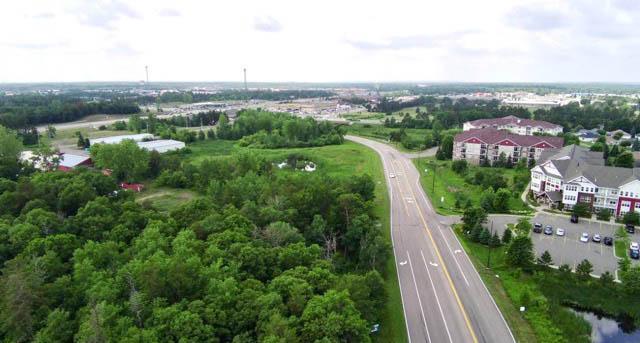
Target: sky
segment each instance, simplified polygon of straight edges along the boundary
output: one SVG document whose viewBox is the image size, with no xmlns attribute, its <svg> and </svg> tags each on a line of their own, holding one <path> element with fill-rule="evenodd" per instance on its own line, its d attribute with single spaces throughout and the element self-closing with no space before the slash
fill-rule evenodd
<svg viewBox="0 0 640 343">
<path fill-rule="evenodd" d="M 187 0 L 175 1 L 153 0 L 34 1 L 24 0 L 3 3 L 0 20 L 0 82 L 140 81 L 145 78 L 145 65 L 149 66 L 149 81 L 242 81 L 242 68 L 247 68 L 248 81 L 265 82 L 412 82 L 445 81 L 470 82 L 640 82 L 640 0 L 518 0 L 377 1 L 373 0 L 276 1 L 272 0 L 196 1 Z"/>
</svg>

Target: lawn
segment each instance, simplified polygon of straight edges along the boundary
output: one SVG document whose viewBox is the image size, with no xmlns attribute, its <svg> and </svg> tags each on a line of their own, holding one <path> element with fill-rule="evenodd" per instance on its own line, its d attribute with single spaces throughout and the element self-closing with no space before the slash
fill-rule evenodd
<svg viewBox="0 0 640 343">
<path fill-rule="evenodd" d="M 421 183 L 423 188 L 435 206 L 437 212 L 444 215 L 461 214 L 463 210 L 455 207 L 456 199 L 455 193 L 462 192 L 469 198 L 473 206 L 479 206 L 481 195 L 484 190 L 482 186 L 472 184 L 467 182 L 464 177 L 454 172 L 451 168 L 451 161 L 439 161 L 432 157 L 428 158 L 421 158 L 412 160 L 421 174 Z M 490 168 L 491 171 L 500 174 L 508 180 L 509 189 L 513 190 L 516 196 L 509 198 L 509 206 L 510 210 L 517 213 L 521 213 L 530 211 L 527 205 L 523 203 L 520 197 L 523 189 L 514 189 L 513 180 L 517 173 L 522 172 L 528 173 L 528 170 L 523 171 L 519 171 L 515 169 L 499 168 Z M 489 169 L 486 167 L 472 166 L 470 165 L 466 175 L 473 175 L 474 171 L 481 169 Z M 435 181 L 434 178 L 434 165 L 435 167 Z"/>
<path fill-rule="evenodd" d="M 191 153 L 186 156 L 186 161 L 197 163 L 205 159 L 220 156 L 227 156 L 245 151 L 253 151 L 273 161 L 282 161 L 291 153 L 298 153 L 303 154 L 316 163 L 318 171 L 325 172 L 330 176 L 347 177 L 358 174 L 367 173 L 372 176 L 376 184 L 375 213 L 380 219 L 385 237 L 391 244 L 390 227 L 390 205 L 381 162 L 376 152 L 362 145 L 348 141 L 341 145 L 306 148 L 276 149 L 259 149 L 240 147 L 232 141 L 216 140 L 212 141 L 200 141 L 189 145 Z M 395 258 L 390 258 L 387 263 L 384 277 L 388 300 L 380 327 L 380 332 L 376 340 L 382 342 L 407 342 L 406 328 L 396 269 Z"/>
<path fill-rule="evenodd" d="M 581 318 L 573 314 L 562 305 L 561 299 L 556 298 L 548 298 L 546 291 L 553 292 L 559 287 L 567 287 L 568 285 L 549 287 L 543 284 L 544 279 L 553 279 L 545 282 L 553 282 L 562 283 L 564 278 L 555 270 L 539 271 L 534 276 L 508 266 L 505 261 L 505 247 L 494 248 L 491 252 L 491 268 L 486 267 L 489 250 L 486 246 L 471 242 L 467 238 L 459 229 L 455 229 L 456 234 L 498 306 L 518 342 L 590 342 L 590 326 Z M 525 306 L 525 312 L 520 312 L 520 306 Z M 570 289 L 576 289 L 572 282 Z"/>
<path fill-rule="evenodd" d="M 146 189 L 142 192 L 136 194 L 136 202 L 143 203 L 148 203 L 159 211 L 168 212 L 185 202 L 201 196 L 190 190 L 184 189 L 176 189 L 164 187 L 155 187 L 151 184 L 147 184 Z"/>
</svg>

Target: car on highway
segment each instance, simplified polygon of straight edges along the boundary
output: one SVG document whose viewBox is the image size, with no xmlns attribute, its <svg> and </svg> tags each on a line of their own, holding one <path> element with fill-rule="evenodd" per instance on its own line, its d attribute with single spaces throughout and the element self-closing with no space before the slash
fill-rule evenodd
<svg viewBox="0 0 640 343">
<path fill-rule="evenodd" d="M 573 223 L 578 223 L 579 219 L 579 218 L 576 214 L 572 214 L 571 217 L 570 221 Z"/>
<path fill-rule="evenodd" d="M 392 173 L 390 174 L 389 175 L 390 178 L 395 178 L 396 176 L 396 175 Z"/>
<path fill-rule="evenodd" d="M 586 243 L 589 241 L 589 234 L 585 232 L 581 234 L 580 241 Z"/>
<path fill-rule="evenodd" d="M 544 229 L 544 234 L 547 235 L 552 235 L 553 233 L 553 228 L 549 225 L 547 225 Z"/>
<path fill-rule="evenodd" d="M 561 228 L 557 228 L 556 231 L 556 235 L 559 236 L 565 236 L 565 230 Z"/>
<path fill-rule="evenodd" d="M 599 234 L 594 234 L 592 238 L 592 241 L 596 243 L 600 243 L 602 240 L 601 235 Z"/>
<path fill-rule="evenodd" d="M 613 238 L 608 236 L 605 236 L 603 239 L 603 243 L 608 246 L 612 246 L 613 244 Z"/>
<path fill-rule="evenodd" d="M 635 233 L 635 226 L 632 224 L 626 224 L 625 227 L 626 231 L 631 234 Z"/>
<path fill-rule="evenodd" d="M 543 231 L 542 228 L 542 224 L 538 223 L 535 223 L 533 228 L 533 232 L 536 233 L 541 233 Z"/>
</svg>

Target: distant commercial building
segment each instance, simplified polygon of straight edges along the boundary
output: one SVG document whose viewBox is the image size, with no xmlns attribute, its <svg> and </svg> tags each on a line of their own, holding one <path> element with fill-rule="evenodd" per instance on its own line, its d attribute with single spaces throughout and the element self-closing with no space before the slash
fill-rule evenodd
<svg viewBox="0 0 640 343">
<path fill-rule="evenodd" d="M 154 141 L 148 141 L 138 142 L 137 144 L 140 148 L 145 149 L 149 151 L 156 151 L 160 153 L 165 153 L 165 152 L 178 150 L 186 147 L 184 142 L 173 140 L 156 140 Z"/>
<path fill-rule="evenodd" d="M 59 159 L 58 170 L 65 171 L 69 171 L 77 167 L 82 166 L 87 166 L 87 167 L 92 165 L 92 159 L 88 156 L 77 155 L 64 153 L 60 155 Z"/>
<path fill-rule="evenodd" d="M 550 123 L 545 121 L 541 121 L 519 118 L 511 115 L 506 117 L 498 118 L 482 119 L 466 122 L 463 125 L 463 130 L 466 131 L 476 129 L 491 128 L 499 130 L 507 130 L 514 134 L 523 135 L 533 135 L 536 133 L 542 134 L 557 135 L 563 132 L 563 127 L 559 125 Z"/>
<path fill-rule="evenodd" d="M 458 134 L 454 137 L 453 160 L 459 160 L 463 159 L 473 164 L 479 164 L 485 161 L 491 164 L 497 160 L 502 152 L 507 158 L 511 158 L 514 162 L 523 158 L 527 160 L 533 159 L 537 160 L 540 156 L 542 152 L 548 149 L 560 148 L 563 144 L 563 138 L 550 136 L 530 136 L 513 134 L 507 131 L 489 128 L 470 130 Z"/>
<path fill-rule="evenodd" d="M 606 210 L 618 217 L 628 212 L 640 211 L 640 168 L 625 168 L 605 166 L 602 152 L 594 152 L 584 147 L 572 145 L 555 150 L 551 150 L 544 152 L 536 166 L 531 169 L 531 178 L 530 189 L 537 198 L 557 207 L 562 203 L 564 209 L 570 209 L 579 203 L 586 204 L 592 211 Z"/>
<path fill-rule="evenodd" d="M 142 134 L 123 135 L 107 137 L 90 139 L 90 145 L 99 144 L 116 144 L 120 143 L 125 140 L 132 140 L 136 142 L 139 142 L 147 140 L 151 140 L 155 137 L 151 134 L 146 133 Z"/>
</svg>

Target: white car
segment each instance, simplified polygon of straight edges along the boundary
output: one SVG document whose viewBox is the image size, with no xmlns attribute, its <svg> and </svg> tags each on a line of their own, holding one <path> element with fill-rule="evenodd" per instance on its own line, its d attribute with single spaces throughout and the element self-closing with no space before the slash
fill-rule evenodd
<svg viewBox="0 0 640 343">
<path fill-rule="evenodd" d="M 556 231 L 556 235 L 559 236 L 565 236 L 565 230 L 561 228 L 557 228 Z"/>
<path fill-rule="evenodd" d="M 639 246 L 638 242 L 632 242 L 630 246 L 630 249 L 633 250 L 640 250 L 640 244 Z"/>
<path fill-rule="evenodd" d="M 390 176 L 390 178 L 395 178 L 396 176 L 396 175 L 392 173 L 388 176 Z"/>
<path fill-rule="evenodd" d="M 586 243 L 589 241 L 589 234 L 585 232 L 584 234 L 583 232 L 580 238 L 580 241 Z"/>
</svg>

